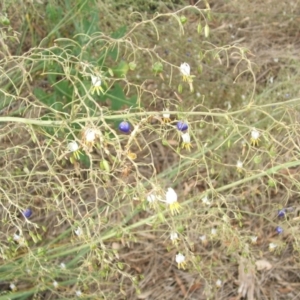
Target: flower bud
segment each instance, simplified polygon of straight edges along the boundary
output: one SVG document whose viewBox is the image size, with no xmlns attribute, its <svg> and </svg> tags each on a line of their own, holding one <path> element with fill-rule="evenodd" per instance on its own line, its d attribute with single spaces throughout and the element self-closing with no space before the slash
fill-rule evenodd
<svg viewBox="0 0 300 300">
<path fill-rule="evenodd" d="M 125 132 L 123 133 L 128 133 L 130 130 L 130 124 L 126 121 L 124 121 L 120 123 L 119 126 L 120 131 Z"/>
</svg>

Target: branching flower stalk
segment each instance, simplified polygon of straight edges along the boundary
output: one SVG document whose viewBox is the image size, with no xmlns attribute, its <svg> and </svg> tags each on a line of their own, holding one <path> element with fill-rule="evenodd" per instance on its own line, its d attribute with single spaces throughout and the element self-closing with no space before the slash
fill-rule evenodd
<svg viewBox="0 0 300 300">
<path fill-rule="evenodd" d="M 6 56 L 0 63 L 2 80 L 1 90 L 5 107 L 0 109 L 2 165 L 1 190 L 3 263 L 2 270 L 9 298 L 18 298 L 18 292 L 33 298 L 41 290 L 50 296 L 64 298 L 118 298 L 120 287 L 114 286 L 114 278 L 129 282 L 128 289 L 139 286 L 137 279 L 147 275 L 143 264 L 129 270 L 126 266 L 148 261 L 142 256 L 132 256 L 130 252 L 155 248 L 155 254 L 150 257 L 155 264 L 157 259 L 182 270 L 175 272 L 183 274 L 189 263 L 189 276 L 210 274 L 205 281 L 210 290 L 204 297 L 210 297 L 233 288 L 224 274 L 211 273 L 211 268 L 205 263 L 211 248 L 222 253 L 215 262 L 217 270 L 223 270 L 224 257 L 236 252 L 253 258 L 252 251 L 260 251 L 271 259 L 289 247 L 297 253 L 297 226 L 290 226 L 297 221 L 291 197 L 280 202 L 276 198 L 277 193 L 283 191 L 292 196 L 297 194 L 298 178 L 293 172 L 300 164 L 297 154 L 297 115 L 299 99 L 279 99 L 287 94 L 282 84 L 272 86 L 273 103 L 264 103 L 261 97 L 254 103 L 256 77 L 245 48 L 234 45 L 215 47 L 209 39 L 210 6 L 203 10 L 196 6 L 189 6 L 176 12 L 158 13 L 152 18 L 138 21 L 113 33 L 99 32 L 97 6 L 90 19 L 84 12 L 91 12 L 84 2 L 78 7 L 72 27 L 75 35 L 55 40 L 55 46 L 41 45 L 22 52 Z M 197 12 L 198 34 L 207 41 L 205 50 L 195 42 L 192 30 L 195 22 L 190 20 L 190 10 Z M 168 27 L 168 42 L 161 38 L 161 22 L 173 17 L 180 24 Z M 217 95 L 224 72 L 233 79 L 226 82 L 226 97 L 218 99 Z M 168 47 L 171 38 L 181 56 L 189 59 L 189 63 L 175 60 Z M 154 31 L 160 40 L 160 49 L 143 43 Z M 54 20 L 55 6 L 52 2 L 46 5 L 45 15 L 47 20 Z M 191 29 L 188 50 L 180 35 L 187 28 Z M 58 22 L 51 27 L 53 35 L 66 24 L 62 15 Z M 249 91 L 250 80 L 243 82 L 245 72 L 254 78 L 253 90 Z M 263 226 L 247 228 L 258 216 Z M 31 16 L 25 18 L 31 31 L 36 27 Z M 265 190 L 271 191 L 272 201 L 263 202 Z M 241 279 L 240 285 L 249 298 L 248 288 Z M 40 286 L 36 285 L 36 273 L 41 275 Z M 266 235 L 261 229 L 267 228 L 271 235 Z M 79 29 L 89 28 L 87 32 L 75 32 Z M 3 26 L 9 35 L 9 24 Z M 235 68 L 231 66 L 233 61 L 239 61 Z M 3 47 L 10 47 L 3 38 Z M 179 80 L 178 94 L 174 91 Z M 259 212 L 262 206 L 267 214 Z M 183 294 L 186 283 L 182 282 Z M 223 64 L 227 58 L 227 69 Z M 243 94 L 237 88 L 242 86 Z M 190 91 L 182 89 L 186 85 Z"/>
</svg>

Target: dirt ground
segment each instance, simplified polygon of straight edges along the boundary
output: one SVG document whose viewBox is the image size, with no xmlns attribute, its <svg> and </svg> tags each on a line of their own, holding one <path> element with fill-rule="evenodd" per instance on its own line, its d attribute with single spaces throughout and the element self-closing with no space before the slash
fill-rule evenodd
<svg viewBox="0 0 300 300">
<path fill-rule="evenodd" d="M 54 142 L 53 147 L 48 147 L 49 135 L 33 126 L 8 122 L 1 126 L 1 152 L 5 158 L 1 164 L 1 187 L 3 198 L 13 209 L 8 212 L 1 208 L 2 223 L 1 240 L 14 235 L 15 227 L 21 228 L 19 208 L 24 200 L 38 211 L 27 227 L 45 238 L 50 248 L 71 246 L 62 240 L 55 241 L 55 237 L 65 231 L 80 217 L 91 224 L 94 232 L 103 232 L 111 229 L 102 216 L 115 223 L 131 226 L 132 230 L 125 238 L 107 238 L 101 247 L 110 249 L 108 257 L 99 257 L 83 272 L 87 277 L 97 271 L 104 259 L 106 268 L 121 261 L 124 265 L 112 274 L 108 282 L 97 280 L 91 275 L 91 291 L 101 290 L 105 293 L 116 292 L 112 299 L 138 299 L 153 300 L 184 299 L 273 300 L 300 299 L 299 222 L 299 165 L 281 169 L 274 175 L 277 185 L 272 187 L 267 176 L 219 193 L 226 200 L 208 208 L 198 209 L 198 202 L 193 203 L 190 212 L 179 218 L 181 226 L 182 245 L 171 247 L 168 230 L 173 222 L 170 218 L 167 225 L 144 224 L 134 227 L 142 219 L 151 217 L 151 210 L 138 208 L 138 201 L 123 206 L 122 200 L 136 196 L 127 191 L 127 187 L 140 188 L 139 181 L 145 180 L 147 184 L 156 176 L 167 184 L 175 182 L 181 198 L 196 197 L 211 186 L 221 190 L 223 185 L 242 179 L 241 175 L 226 170 L 225 166 L 235 165 L 234 155 L 227 150 L 221 164 L 214 163 L 216 174 L 211 173 L 204 164 L 196 161 L 197 170 L 185 167 L 180 174 L 186 181 L 165 179 L 175 165 L 180 165 L 182 158 L 159 142 L 158 130 L 145 130 L 138 141 L 143 160 L 137 159 L 139 173 L 128 163 L 116 169 L 115 177 L 109 183 L 104 178 L 91 180 L 92 174 L 75 170 L 70 163 L 56 160 L 62 145 Z M 224 1 L 209 1 L 212 12 L 209 43 L 217 47 L 225 45 L 244 47 L 249 50 L 248 55 L 253 73 L 242 74 L 234 85 L 233 81 L 238 73 L 247 67 L 244 62 L 237 66 L 235 51 L 231 50 L 227 65 L 218 63 L 204 64 L 203 78 L 195 80 L 196 92 L 210 96 L 207 112 L 216 108 L 224 110 L 230 101 L 231 108 L 238 110 L 243 95 L 250 96 L 258 106 L 298 98 L 300 43 L 300 1 Z M 297 160 L 298 152 L 299 113 L 296 106 L 288 109 L 289 119 L 282 118 L 274 121 L 283 124 L 278 130 L 279 134 L 276 161 Z M 1 111 L 0 117 L 8 116 L 22 107 L 32 107 L 25 110 L 24 116 L 35 118 L 41 114 L 43 106 L 35 102 L 28 91 L 18 103 Z M 195 24 L 191 21 L 185 28 L 187 38 L 192 38 L 192 45 L 186 44 L 187 60 L 197 48 L 197 34 L 188 34 Z M 178 269 L 174 259 L 179 250 L 188 251 L 189 261 L 186 270 Z M 159 42 L 158 52 L 166 58 L 172 56 L 172 38 Z M 35 299 L 63 299 L 49 288 L 46 292 L 39 292 Z M 104 209 L 112 200 L 125 191 L 124 198 L 111 204 L 119 206 L 115 213 Z M 204 123 L 216 125 L 206 135 L 217 134 L 220 124 L 212 118 L 204 119 Z M 218 226 L 219 233 L 202 241 L 203 234 Z M 97 164 L 107 154 L 103 149 L 93 153 Z M 161 110 L 164 105 L 155 103 L 149 98 L 149 109 Z M 75 288 L 64 288 L 65 299 L 71 298 Z M 49 86 L 40 80 L 30 84 L 50 90 Z M 167 87 L 159 95 L 166 99 L 173 91 Z M 155 90 L 157 86 L 148 80 L 146 89 Z M 1 292 L 9 290 L 7 281 L 0 285 Z M 217 161 L 212 153 L 207 153 L 207 160 Z M 37 171 L 23 176 L 24 171 L 33 168 Z M 283 227 L 284 232 L 278 235 L 277 226 Z M 85 299 L 105 299 L 105 296 L 96 298 L 91 295 Z M 103 215 L 98 214 L 95 208 L 103 208 Z M 279 245 L 273 252 L 269 243 Z M 128 214 L 132 207 L 136 209 L 129 219 Z M 150 122 L 154 127 L 160 122 L 154 119 Z M 23 285 L 29 289 L 34 286 L 27 282 Z M 18 205 L 13 205 L 6 199 L 13 199 Z M 286 208 L 282 217 L 277 211 Z M 268 109 L 265 114 L 274 119 Z M 47 231 L 43 232 L 42 225 L 47 225 Z M 6 260 L 2 250 L 2 264 Z M 22 296 L 13 299 L 31 299 Z M 243 126 L 248 120 L 240 120 Z M 292 127 L 290 139 L 286 139 Z M 190 58 L 196 64 L 197 58 Z M 35 229 L 34 223 L 41 225 Z M 79 270 L 73 269 L 74 275 Z M 270 160 L 269 164 L 277 164 Z M 174 55 L 175 59 L 182 60 Z"/>
<path fill-rule="evenodd" d="M 300 298 L 299 267 L 298 234 L 294 235 L 298 228 L 298 211 L 299 193 L 293 182 L 297 181 L 298 168 L 281 171 L 277 176 L 282 184 L 275 190 L 259 184 L 252 187 L 245 187 L 236 191 L 235 195 L 238 199 L 251 198 L 250 205 L 240 204 L 240 209 L 251 212 L 247 217 L 243 216 L 243 230 L 249 233 L 255 233 L 257 239 L 251 247 L 251 256 L 248 249 L 244 249 L 245 253 L 232 251 L 239 242 L 234 235 L 229 235 L 220 240 L 201 243 L 199 238 L 201 230 L 186 229 L 186 237 L 192 256 L 200 256 L 199 268 L 205 271 L 202 277 L 198 272 L 178 270 L 173 261 L 176 250 L 165 251 L 167 242 L 150 232 L 142 237 L 143 242 L 130 244 L 121 255 L 130 267 L 128 271 L 135 275 L 143 276 L 139 286 L 142 292 L 136 297 L 134 288 L 128 295 L 128 299 L 249 299 L 296 299 Z M 210 24 L 211 28 L 212 43 L 217 46 L 224 44 L 243 46 L 250 50 L 250 57 L 256 77 L 255 98 L 260 96 L 275 81 L 282 84 L 281 93 L 287 97 L 299 97 L 299 92 L 296 88 L 300 73 L 296 70 L 299 59 L 299 25 L 300 3 L 287 1 L 276 2 L 271 1 L 211 1 L 210 5 L 214 15 Z M 276 255 L 267 247 L 278 239 L 274 228 L 277 224 L 290 227 L 280 238 L 284 246 L 284 250 Z M 220 99 L 227 99 L 231 92 L 225 89 L 211 100 L 214 105 L 221 106 Z M 290 209 L 286 219 L 278 219 L 278 208 L 287 205 Z M 220 287 L 213 286 L 218 274 L 224 283 Z M 246 89 L 249 85 L 246 77 L 238 83 Z M 228 78 L 223 72 L 225 85 L 232 84 L 232 76 Z M 279 95 L 265 94 L 271 103 Z M 169 153 L 163 153 L 154 159 L 167 158 Z M 238 221 L 231 221 L 235 230 L 239 230 Z M 191 219 L 190 224 L 192 229 L 194 223 Z M 203 190 L 204 186 L 199 186 L 199 190 Z M 130 291 L 130 282 L 126 291 Z M 287 155 L 286 150 L 281 155 Z M 267 223 L 265 217 L 269 219 Z"/>
</svg>

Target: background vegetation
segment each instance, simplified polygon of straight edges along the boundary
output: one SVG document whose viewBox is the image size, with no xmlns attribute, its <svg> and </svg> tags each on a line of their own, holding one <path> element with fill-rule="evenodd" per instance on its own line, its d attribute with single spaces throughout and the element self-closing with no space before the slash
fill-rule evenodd
<svg viewBox="0 0 300 300">
<path fill-rule="evenodd" d="M 0 300 L 11 299 L 153 299 L 297 299 L 299 295 L 299 164 L 299 67 L 299 3 L 287 1 L 140 1 L 60 0 L 13 1 L 5 0 L 1 4 L 0 25 L 0 139 L 1 165 Z M 189 152 L 182 142 L 182 132 L 175 126 L 179 120 L 187 123 L 192 147 Z M 178 195 L 178 213 L 173 213 L 166 201 L 166 192 L 171 186 Z M 179 66 L 185 62 L 191 66 L 192 82 L 183 82 Z M 130 128 L 127 133 L 118 128 L 121 121 L 129 122 Z M 95 140 L 90 143 L 86 140 L 86 132 L 95 132 Z M 80 150 L 73 152 L 67 146 L 75 140 Z M 94 86 L 90 76 L 101 79 L 101 87 Z M 164 119 L 167 110 L 170 114 L 170 122 Z M 178 264 L 178 253 L 184 261 Z"/>
</svg>

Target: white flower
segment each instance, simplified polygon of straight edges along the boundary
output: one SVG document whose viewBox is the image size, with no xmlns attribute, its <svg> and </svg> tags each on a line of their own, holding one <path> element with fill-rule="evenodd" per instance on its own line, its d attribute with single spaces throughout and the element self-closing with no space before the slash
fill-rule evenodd
<svg viewBox="0 0 300 300">
<path fill-rule="evenodd" d="M 226 105 L 228 110 L 230 110 L 232 108 L 231 103 L 230 101 L 226 101 L 225 100 L 224 105 Z"/>
<path fill-rule="evenodd" d="M 251 132 L 251 138 L 254 139 L 258 139 L 260 135 L 260 133 L 255 129 L 254 128 Z"/>
<path fill-rule="evenodd" d="M 256 244 L 257 242 L 257 238 L 259 237 L 255 236 L 251 236 L 250 239 L 252 244 Z"/>
<path fill-rule="evenodd" d="M 182 132 L 182 137 L 183 143 L 186 143 L 187 144 L 191 142 L 190 134 L 187 132 L 183 133 Z"/>
<path fill-rule="evenodd" d="M 12 291 L 16 291 L 17 289 L 16 285 L 13 283 L 12 282 L 9 286 Z"/>
<path fill-rule="evenodd" d="M 201 237 L 200 235 L 200 239 L 203 243 L 204 242 L 207 240 L 206 235 L 202 235 Z"/>
<path fill-rule="evenodd" d="M 75 234 L 78 236 L 81 236 L 82 234 L 83 233 L 81 228 L 79 227 L 75 230 Z"/>
<path fill-rule="evenodd" d="M 207 196 L 206 196 L 202 198 L 202 203 L 206 205 L 210 205 L 211 204 L 211 200 L 210 202 Z"/>
<path fill-rule="evenodd" d="M 99 96 L 101 91 L 103 94 L 103 90 L 101 86 L 102 83 L 100 78 L 96 76 L 91 75 L 92 85 L 93 85 L 91 93 L 94 94 L 95 90 Z"/>
<path fill-rule="evenodd" d="M 242 173 L 243 169 L 243 162 L 242 162 L 239 160 L 238 160 L 236 165 L 237 169 L 238 172 Z"/>
<path fill-rule="evenodd" d="M 179 268 L 185 269 L 186 262 L 185 260 L 185 256 L 183 255 L 184 254 L 178 253 L 175 258 L 176 263 L 178 264 L 178 268 L 181 269 Z"/>
<path fill-rule="evenodd" d="M 93 143 L 96 137 L 96 131 L 92 129 L 86 129 L 84 133 L 84 137 L 85 141 L 89 143 Z"/>
<path fill-rule="evenodd" d="M 180 70 L 182 77 L 183 82 L 187 82 L 189 85 L 191 93 L 192 92 L 194 92 L 193 81 L 193 77 L 195 77 L 194 75 L 190 75 L 190 66 L 189 64 L 184 62 L 180 66 Z M 181 88 L 182 90 L 182 87 Z"/>
<path fill-rule="evenodd" d="M 167 109 L 163 109 L 163 120 L 166 124 L 167 123 L 171 121 L 170 116 L 170 114 L 168 110 Z"/>
<path fill-rule="evenodd" d="M 71 163 L 74 163 L 74 160 L 79 160 L 80 158 L 80 154 L 81 154 L 80 152 L 78 143 L 76 141 L 72 141 L 68 143 L 67 147 L 70 152 L 72 152 L 72 154 L 70 158 Z"/>
<path fill-rule="evenodd" d="M 166 203 L 168 204 L 172 215 L 179 213 L 180 205 L 177 200 L 177 195 L 173 188 L 168 188 L 167 192 L 166 193 Z"/>
<path fill-rule="evenodd" d="M 195 76 L 191 75 L 190 74 L 190 65 L 186 63 L 182 63 L 180 66 L 180 71 L 183 78 L 183 81 L 189 83 L 190 87 L 190 91 L 192 92 L 194 91 L 193 84 L 192 85 L 193 81 L 193 77 Z"/>
<path fill-rule="evenodd" d="M 19 241 L 21 238 L 21 236 L 17 234 L 14 234 L 13 240 L 14 238 L 15 241 Z"/>
<path fill-rule="evenodd" d="M 251 132 L 251 145 L 254 146 L 258 146 L 258 145 L 260 134 L 254 127 L 253 130 Z"/>
<path fill-rule="evenodd" d="M 75 293 L 77 297 L 81 297 L 82 296 L 82 292 L 79 290 L 78 289 Z"/>
<path fill-rule="evenodd" d="M 212 236 L 216 236 L 217 234 L 217 229 L 216 228 L 212 228 L 211 230 L 211 234 Z"/>
<path fill-rule="evenodd" d="M 55 289 L 56 287 L 57 289 L 58 285 L 57 281 L 53 281 L 53 285 Z"/>
<path fill-rule="evenodd" d="M 173 242 L 177 240 L 178 238 L 178 234 L 175 232 L 171 232 L 170 237 L 171 241 Z"/>
<path fill-rule="evenodd" d="M 168 188 L 166 194 L 166 203 L 170 205 L 175 204 L 173 203 L 177 202 L 177 195 L 174 189 L 170 188 Z"/>
<path fill-rule="evenodd" d="M 150 208 L 155 209 L 157 208 L 157 203 L 158 201 L 162 201 L 161 197 L 155 193 L 152 193 L 148 194 L 146 199 L 149 204 Z"/>
<path fill-rule="evenodd" d="M 70 152 L 76 152 L 79 148 L 79 146 L 77 142 L 76 141 L 72 141 L 68 143 L 67 147 Z"/>
<path fill-rule="evenodd" d="M 149 194 L 147 197 L 147 201 L 150 203 L 154 203 L 157 199 L 156 195 L 152 193 L 153 194 Z"/>
<path fill-rule="evenodd" d="M 13 240 L 17 242 L 19 242 L 17 243 L 21 246 L 24 246 L 25 244 L 25 238 L 20 234 L 21 235 L 15 234 L 14 233 Z"/>
<path fill-rule="evenodd" d="M 180 67 L 180 71 L 183 76 L 183 77 L 187 77 L 190 76 L 190 65 L 187 63 L 185 62 L 181 64 Z"/>
<path fill-rule="evenodd" d="M 101 85 L 101 81 L 100 77 L 95 76 L 91 75 L 92 85 L 95 87 L 100 87 Z"/>
<path fill-rule="evenodd" d="M 185 256 L 183 254 L 179 253 L 178 255 L 177 253 L 175 260 L 177 261 L 175 262 L 179 264 L 185 261 Z"/>
<path fill-rule="evenodd" d="M 270 252 L 274 251 L 277 246 L 275 243 L 269 243 L 269 250 Z"/>
<path fill-rule="evenodd" d="M 190 151 L 191 146 L 192 148 L 191 142 L 191 138 L 189 133 L 187 132 L 183 133 L 182 132 L 181 138 L 182 136 L 182 148 L 184 148 Z"/>
<path fill-rule="evenodd" d="M 168 110 L 167 109 L 163 109 L 163 117 L 166 118 L 170 118 L 170 114 Z"/>
<path fill-rule="evenodd" d="M 200 235 L 200 239 L 201 241 L 203 246 L 206 247 L 208 243 L 208 241 L 206 235 L 202 235 L 201 237 Z"/>
<path fill-rule="evenodd" d="M 222 282 L 219 278 L 216 282 L 216 285 L 219 289 L 222 285 Z"/>
<path fill-rule="evenodd" d="M 236 165 L 238 169 L 242 169 L 243 168 L 243 164 L 239 159 L 237 162 L 237 165 Z"/>
<path fill-rule="evenodd" d="M 84 130 L 82 136 L 82 141 L 85 146 L 86 146 L 88 151 L 90 151 L 94 145 L 96 138 L 97 135 L 99 131 L 95 130 L 97 129 L 90 128 L 88 128 Z"/>
<path fill-rule="evenodd" d="M 66 270 L 66 266 L 65 263 L 61 262 L 63 263 L 60 263 L 60 268 L 64 270 L 65 268 Z"/>
</svg>

